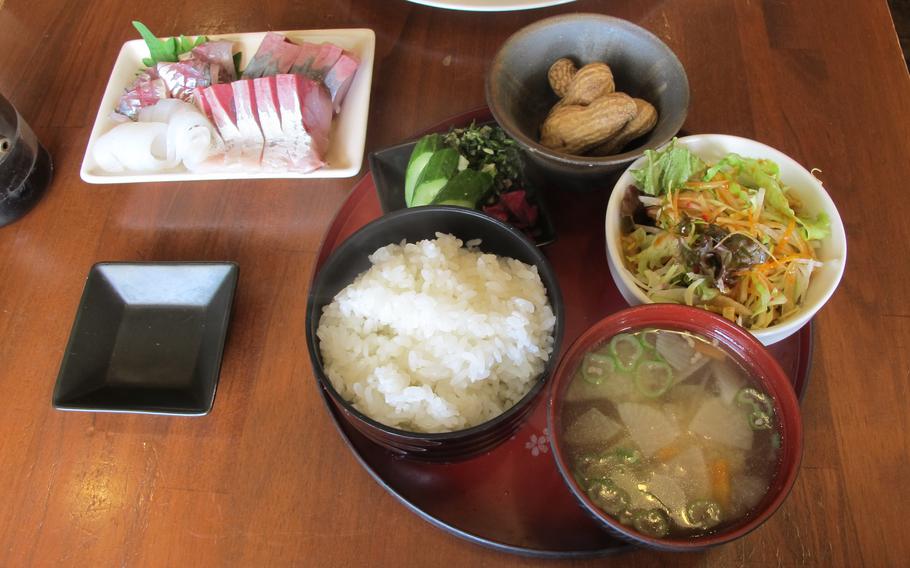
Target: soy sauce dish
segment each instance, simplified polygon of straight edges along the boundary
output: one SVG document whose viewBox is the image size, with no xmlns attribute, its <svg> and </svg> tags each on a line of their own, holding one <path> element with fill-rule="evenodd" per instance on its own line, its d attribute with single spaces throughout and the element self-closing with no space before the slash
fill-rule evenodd
<svg viewBox="0 0 910 568">
<path fill-rule="evenodd" d="M 556 369 L 550 393 L 548 419 L 551 446 L 562 477 L 584 509 L 612 533 L 632 543 L 669 551 L 693 551 L 733 541 L 758 527 L 779 508 L 795 482 L 801 457 L 802 429 L 798 403 L 788 378 L 768 351 L 748 332 L 715 314 L 687 306 L 654 303 L 618 312 L 596 323 L 569 348 Z"/>
</svg>

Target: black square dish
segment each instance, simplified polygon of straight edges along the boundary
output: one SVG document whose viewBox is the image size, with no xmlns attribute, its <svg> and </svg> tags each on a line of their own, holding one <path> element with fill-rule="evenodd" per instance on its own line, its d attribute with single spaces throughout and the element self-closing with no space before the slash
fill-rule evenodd
<svg viewBox="0 0 910 568">
<path fill-rule="evenodd" d="M 64 410 L 192 415 L 203 415 L 211 410 L 219 377 L 222 355 L 238 274 L 238 265 L 228 262 L 107 262 L 94 265 L 89 273 L 61 366 L 53 396 L 54 408 Z"/>
<path fill-rule="evenodd" d="M 416 143 L 412 141 L 369 154 L 369 162 L 377 193 L 383 213 L 387 213 L 406 208 L 404 193 L 404 183 L 407 166 Z M 535 191 L 536 187 L 533 179 L 528 179 L 530 188 L 526 188 L 531 202 L 537 205 L 539 213 L 538 222 L 538 233 L 531 238 L 539 246 L 544 246 L 553 242 L 556 238 L 556 231 L 552 220 L 539 191 Z M 525 177 L 533 178 L 533 174 L 529 171 Z"/>
</svg>

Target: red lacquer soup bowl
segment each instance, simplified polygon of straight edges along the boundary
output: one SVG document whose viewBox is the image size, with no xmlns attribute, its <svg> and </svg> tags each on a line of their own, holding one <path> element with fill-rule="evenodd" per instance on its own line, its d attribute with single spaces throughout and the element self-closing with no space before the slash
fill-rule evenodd
<svg viewBox="0 0 910 568">
<path fill-rule="evenodd" d="M 548 422 L 553 453 L 563 479 L 579 502 L 598 522 L 621 538 L 638 545 L 669 551 L 693 551 L 729 542 L 745 535 L 765 522 L 780 506 L 787 496 L 797 476 L 802 453 L 802 427 L 798 403 L 788 378 L 771 354 L 747 331 L 715 314 L 691 307 L 671 304 L 649 304 L 620 311 L 600 320 L 575 341 L 561 360 L 553 376 L 548 405 Z M 573 474 L 565 434 L 563 419 L 566 393 L 586 354 L 621 333 L 632 333 L 645 329 L 653 329 L 689 332 L 706 339 L 721 349 L 752 377 L 754 385 L 770 397 L 780 436 L 780 444 L 767 492 L 748 514 L 734 522 L 717 525 L 717 529 L 695 536 L 675 536 L 657 537 L 646 534 L 602 511 L 589 496 Z"/>
</svg>

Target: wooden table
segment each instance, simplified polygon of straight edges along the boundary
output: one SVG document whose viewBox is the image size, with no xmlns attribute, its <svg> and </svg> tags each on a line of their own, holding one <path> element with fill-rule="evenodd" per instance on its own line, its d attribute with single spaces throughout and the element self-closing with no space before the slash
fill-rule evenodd
<svg viewBox="0 0 910 568">
<path fill-rule="evenodd" d="M 786 504 L 766 525 L 740 541 L 703 554 L 681 556 L 639 551 L 610 560 L 637 565 L 900 565 L 910 554 L 903 513 L 908 503 L 910 311 L 902 302 L 910 280 L 907 178 L 910 155 L 910 83 L 885 2 L 592 0 L 541 10 L 493 14 L 449 12 L 392 0 L 322 0 L 287 2 L 8 0 L 0 11 L 0 85 L 54 156 L 57 177 L 45 199 L 25 218 L 0 230 L 0 566 L 392 565 L 511 566 L 536 561 L 479 548 L 434 528 L 398 504 L 364 472 L 338 436 L 314 387 L 305 345 L 304 318 L 307 288 L 322 235 L 356 179 L 89 186 L 77 174 L 104 85 L 121 44 L 136 37 L 129 20 L 140 19 L 161 35 L 285 29 L 368 27 L 376 30 L 377 44 L 367 150 L 389 146 L 447 117 L 484 104 L 483 79 L 489 60 L 506 37 L 528 23 L 561 12 L 592 11 L 623 17 L 652 30 L 676 52 L 687 69 L 693 95 L 685 131 L 730 133 L 759 139 L 822 171 L 820 175 L 841 212 L 849 237 L 849 266 L 837 293 L 817 317 L 813 369 L 804 405 L 805 449 L 800 477 Z M 65 413 L 50 408 L 52 389 L 88 269 L 98 260 L 236 260 L 242 272 L 215 407 L 207 418 Z"/>
</svg>

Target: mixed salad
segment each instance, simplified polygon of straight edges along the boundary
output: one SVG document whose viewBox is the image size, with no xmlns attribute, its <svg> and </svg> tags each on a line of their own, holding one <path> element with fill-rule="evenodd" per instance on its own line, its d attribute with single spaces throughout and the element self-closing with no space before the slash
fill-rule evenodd
<svg viewBox="0 0 910 568">
<path fill-rule="evenodd" d="M 814 251 L 830 232 L 829 220 L 824 213 L 812 218 L 802 213 L 800 203 L 780 178 L 778 165 L 770 160 L 747 158 L 731 152 L 714 165 L 708 165 L 674 139 L 664 150 L 646 152 L 647 161 L 643 168 L 632 172 L 636 185 L 627 192 L 622 205 L 622 252 L 626 266 L 633 274 L 637 284 L 653 301 L 680 303 L 706 308 L 751 330 L 762 329 L 777 323 L 797 310 L 804 298 L 813 270 L 821 266 Z"/>
<path fill-rule="evenodd" d="M 436 204 L 451 205 L 483 210 L 486 214 L 519 228 L 533 237 L 538 230 L 539 207 L 531 203 L 524 181 L 521 154 L 515 142 L 500 127 L 493 125 L 472 125 L 464 128 L 454 128 L 445 134 L 430 134 L 420 139 L 413 150 L 407 167 L 405 181 L 405 202 L 408 207 Z"/>
</svg>

